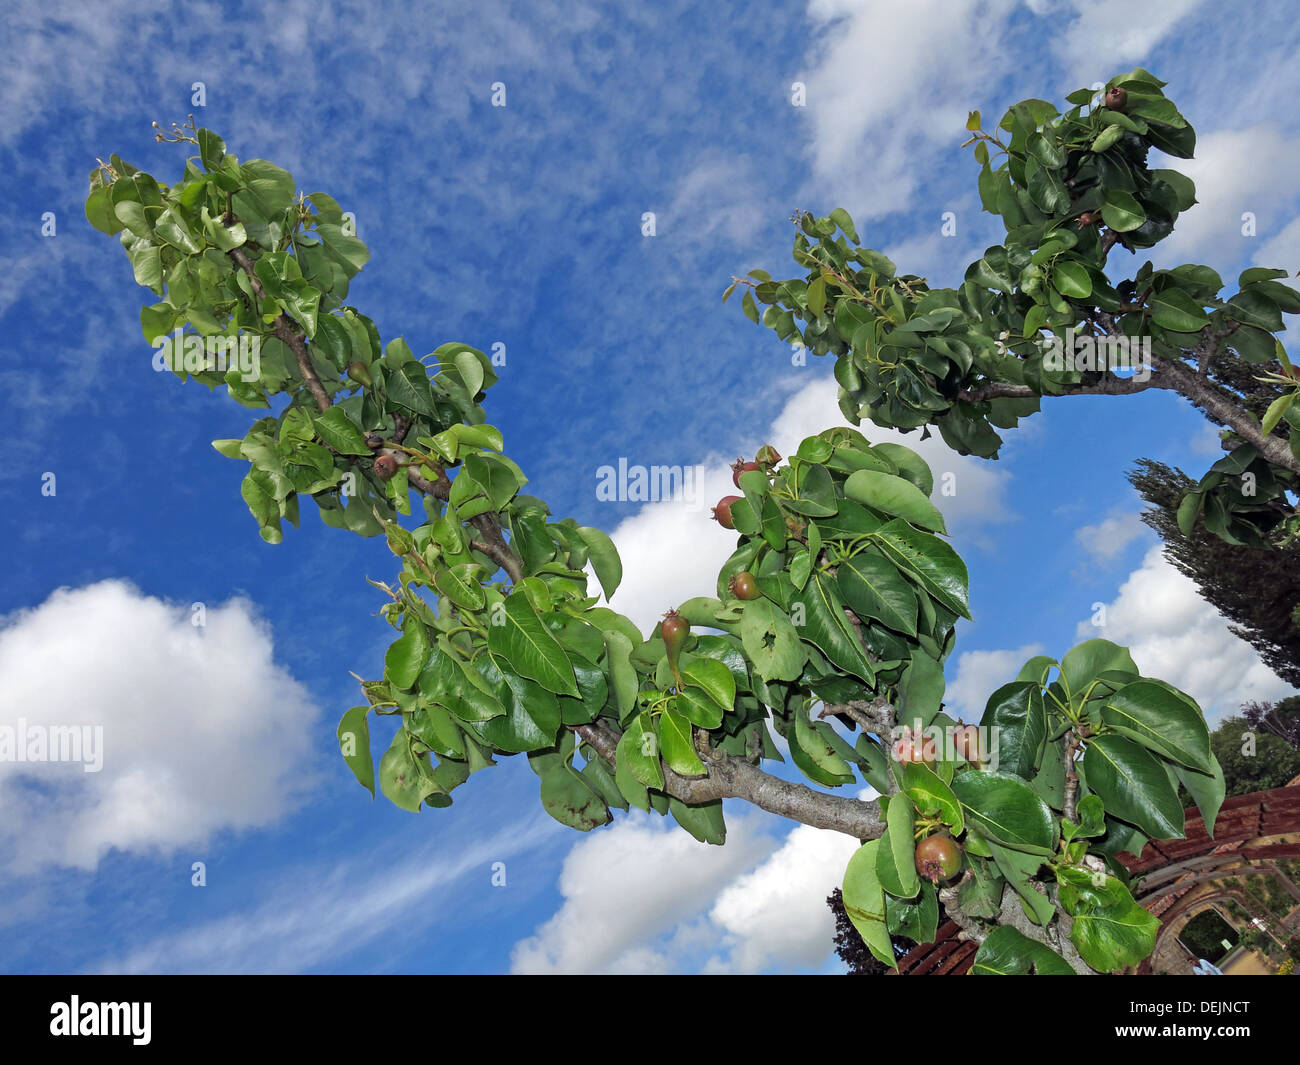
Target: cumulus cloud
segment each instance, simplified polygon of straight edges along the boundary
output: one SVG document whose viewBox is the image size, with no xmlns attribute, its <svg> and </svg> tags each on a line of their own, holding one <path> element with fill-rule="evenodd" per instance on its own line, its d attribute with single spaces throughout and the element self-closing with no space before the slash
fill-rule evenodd
<svg viewBox="0 0 1300 1065">
<path fill-rule="evenodd" d="M 1078 543 L 1093 560 L 1102 564 L 1110 563 L 1117 559 L 1132 542 L 1145 534 L 1147 530 L 1136 511 L 1111 515 L 1096 524 L 1082 527 L 1076 530 L 1075 536 Z"/>
<path fill-rule="evenodd" d="M 957 6 L 940 0 L 916 0 L 903 6 L 886 0 L 811 0 L 807 12 L 815 33 L 814 53 L 805 80 L 807 87 L 812 178 L 837 202 L 863 221 L 906 208 L 917 190 L 919 176 L 934 153 L 959 145 L 966 113 L 989 78 L 989 68 L 969 57 L 1001 53 L 1008 18 L 1016 8 L 1010 0 Z M 870 181 L 862 181 L 862 159 L 870 158 Z M 870 62 L 870 76 L 864 76 L 864 59 Z"/>
<path fill-rule="evenodd" d="M 720 945 L 722 952 L 705 963 L 704 972 L 757 972 L 778 967 L 784 970 L 816 968 L 825 962 L 835 933 L 834 917 L 824 900 L 842 882 L 846 864 L 859 845 L 858 841 L 842 834 L 800 825 L 787 834 L 783 845 L 757 867 L 723 889 L 709 914 L 709 920 L 722 931 Z"/>
<path fill-rule="evenodd" d="M 309 784 L 310 733 L 319 713 L 306 691 L 273 658 L 272 634 L 247 600 L 207 607 L 203 626 L 192 625 L 192 610 L 149 597 L 122 581 L 106 581 L 79 589 L 59 589 L 37 608 L 9 615 L 0 627 L 0 726 L 16 736 L 48 735 L 55 728 L 89 726 L 86 737 L 102 736 L 102 767 L 87 773 L 91 761 L 0 761 L 0 848 L 10 872 L 25 873 L 50 864 L 93 870 L 108 851 L 163 852 L 201 843 L 218 831 L 267 825 L 298 805 Z"/>
<path fill-rule="evenodd" d="M 977 722 L 983 714 L 989 696 L 998 688 L 1013 681 L 1026 661 L 1036 655 L 1044 653 L 1043 644 L 1032 643 L 1013 650 L 973 651 L 960 654 L 956 661 L 956 670 L 946 687 L 944 701 L 948 712 L 964 721 Z"/>
<path fill-rule="evenodd" d="M 823 970 L 831 963 L 835 921 L 824 900 L 842 882 L 845 865 L 860 843 L 850 836 L 800 825 L 785 833 L 787 822 L 750 809 L 739 816 L 728 810 L 728 842 L 722 849 L 701 844 L 659 818 L 636 813 L 574 845 L 565 861 L 558 887 L 565 900 L 556 913 L 512 951 L 512 971 L 519 973 L 748 973 L 769 970 Z M 857 797 L 871 799 L 876 793 L 866 788 Z"/>
<path fill-rule="evenodd" d="M 702 844 L 656 815 L 633 813 L 613 826 L 578 842 L 566 858 L 557 887 L 565 900 L 561 908 L 530 937 L 516 944 L 512 953 L 513 973 L 634 973 L 671 971 L 672 959 L 694 938 L 688 928 L 726 885 L 773 850 L 774 841 L 761 830 L 762 817 L 750 814 L 728 817 L 728 839 L 724 848 Z"/>
<path fill-rule="evenodd" d="M 1206 261 L 1196 256 L 1206 256 L 1211 264 L 1229 262 L 1245 256 L 1262 265 L 1281 266 L 1293 272 L 1299 265 L 1300 246 L 1293 222 L 1295 195 L 1292 177 L 1300 166 L 1300 142 L 1275 124 L 1265 123 L 1247 127 L 1221 130 L 1198 137 L 1195 159 L 1177 161 L 1178 168 L 1195 182 L 1198 204 L 1179 217 L 1173 233 L 1158 248 L 1162 262 Z M 1243 235 L 1243 215 L 1248 212 L 1254 216 L 1257 236 Z M 1224 276 L 1230 294 L 1235 289 L 1233 276 Z"/>
<path fill-rule="evenodd" d="M 1075 13 L 1064 33 L 1053 35 L 1057 54 L 1072 62 L 1071 71 L 1080 84 L 1089 83 L 1098 75 L 1098 57 L 1106 57 L 1106 74 L 1126 69 L 1129 64 L 1141 65 L 1153 50 L 1184 19 L 1202 4 L 1204 0 L 1148 0 L 1140 5 L 1127 0 L 1070 0 L 1068 5 Z M 1053 16 L 1057 13 L 1052 5 L 1040 2 L 1029 5 L 1036 15 Z"/>
<path fill-rule="evenodd" d="M 725 495 L 736 493 L 727 462 L 716 456 L 704 456 L 699 464 L 702 472 L 687 491 L 678 491 L 673 499 L 645 505 L 636 515 L 621 522 L 611 534 L 623 563 L 624 579 L 610 604 L 648 632 L 667 609 L 691 597 L 714 595 L 717 571 L 735 548 L 735 534 L 721 528 L 708 517 L 712 504 Z M 1005 498 L 1011 474 L 986 461 L 952 452 L 937 434 L 922 442 L 918 433 L 905 434 L 868 425 L 860 428 L 871 442 L 895 441 L 912 449 L 929 463 L 935 478 L 934 499 L 960 552 L 963 540 L 976 540 L 985 526 L 1014 520 Z M 763 436 L 736 442 L 736 454 L 753 455 L 763 443 L 771 443 L 784 457 L 792 453 L 803 439 L 834 425 L 848 425 L 838 408 L 834 378 L 818 377 L 793 394 Z"/>
<path fill-rule="evenodd" d="M 1270 701 L 1292 694 L 1293 690 L 1262 663 L 1252 646 L 1229 632 L 1228 623 L 1199 593 L 1194 582 L 1167 563 L 1158 544 L 1147 553 L 1141 566 L 1121 585 L 1117 597 L 1106 605 L 1102 627 L 1087 621 L 1079 623 L 1076 636 L 1080 640 L 1101 636 L 1128 647 L 1141 673 L 1165 680 L 1193 696 L 1212 719 L 1234 711 L 1241 703 L 1253 700 Z"/>
</svg>

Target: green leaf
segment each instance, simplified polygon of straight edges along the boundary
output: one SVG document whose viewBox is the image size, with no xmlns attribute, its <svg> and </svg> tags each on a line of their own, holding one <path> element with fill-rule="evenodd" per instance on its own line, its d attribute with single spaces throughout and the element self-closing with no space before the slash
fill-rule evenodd
<svg viewBox="0 0 1300 1065">
<path fill-rule="evenodd" d="M 720 727 L 725 712 L 712 697 L 699 689 L 686 687 L 677 693 L 675 705 L 678 711 L 694 724 L 706 729 L 715 729 Z"/>
<path fill-rule="evenodd" d="M 371 753 L 368 720 L 369 707 L 362 706 L 349 709 L 340 721 L 337 731 L 341 754 L 361 785 L 369 791 L 373 798 L 375 793 L 373 757 Z"/>
<path fill-rule="evenodd" d="M 536 681 L 546 689 L 557 694 L 575 697 L 579 695 L 572 666 L 563 649 L 542 622 L 524 594 L 515 591 L 505 599 L 504 611 L 493 617 L 493 622 L 488 629 L 488 647 L 491 652 L 504 659 L 521 675 Z"/>
<path fill-rule="evenodd" d="M 694 658 L 683 666 L 680 671 L 684 685 L 701 689 L 720 707 L 725 711 L 731 709 L 735 702 L 736 686 L 732 673 L 724 663 L 710 658 Z"/>
<path fill-rule="evenodd" d="M 918 811 L 927 815 L 938 815 L 958 836 L 964 831 L 965 823 L 961 804 L 952 788 L 935 773 L 919 761 L 896 766 L 900 787 Z"/>
<path fill-rule="evenodd" d="M 1120 735 L 1108 734 L 1090 738 L 1082 763 L 1088 787 L 1100 796 L 1109 814 L 1133 824 L 1149 837 L 1155 839 L 1182 838 L 1184 831 L 1183 809 L 1159 761 L 1135 742 Z"/>
<path fill-rule="evenodd" d="M 1209 324 L 1210 320 L 1202 305 L 1181 289 L 1171 286 L 1151 296 L 1149 302 L 1154 322 L 1162 328 L 1181 333 L 1196 333 Z"/>
<path fill-rule="evenodd" d="M 1290 391 L 1273 401 L 1267 409 L 1261 425 L 1263 433 L 1267 435 L 1273 431 L 1286 413 L 1299 393 L 1295 391 Z"/>
<path fill-rule="evenodd" d="M 422 774 L 417 760 L 410 750 L 409 733 L 403 728 L 399 728 L 390 746 L 381 759 L 379 766 L 379 781 L 381 790 L 398 808 L 417 813 L 425 795 L 436 789 Z"/>
<path fill-rule="evenodd" d="M 372 454 L 359 427 L 349 418 L 342 407 L 336 405 L 330 407 L 328 411 L 314 417 L 315 430 L 319 438 L 337 453 L 343 455 L 368 455 Z"/>
<path fill-rule="evenodd" d="M 1101 972 L 1111 972 L 1124 967 L 1136 965 L 1152 952 L 1160 925 L 1159 919 L 1136 903 L 1130 896 L 1118 903 L 1103 908 L 1083 903 L 1074 914 L 1070 937 L 1086 964 Z"/>
<path fill-rule="evenodd" d="M 999 926 L 992 931 L 980 946 L 970 970 L 970 975 L 1074 975 L 1073 971 L 1061 956 L 1044 944 L 1036 942 L 1010 926 Z"/>
<path fill-rule="evenodd" d="M 1065 655 L 1060 664 L 1062 679 L 1073 701 L 1078 702 L 1091 684 L 1104 672 L 1121 672 L 1138 678 L 1138 671 L 1128 650 L 1104 639 L 1092 639 L 1075 646 Z"/>
<path fill-rule="evenodd" d="M 812 575 L 799 600 L 791 603 L 791 614 L 797 622 L 799 606 L 803 608 L 803 623 L 801 636 L 815 645 L 836 665 L 870 684 L 874 682 L 875 674 L 855 629 L 844 613 L 844 604 L 834 578 L 825 573 L 817 572 Z"/>
<path fill-rule="evenodd" d="M 663 789 L 664 781 L 660 759 L 659 739 L 653 722 L 647 713 L 642 712 L 632 719 L 618 743 L 616 750 L 616 763 L 619 770 L 625 770 L 646 787 Z"/>
<path fill-rule="evenodd" d="M 405 633 L 391 644 L 385 655 L 385 675 L 392 684 L 401 689 L 411 689 L 422 669 L 429 652 L 429 647 L 423 624 L 412 618 L 408 620 Z"/>
<path fill-rule="evenodd" d="M 1061 294 L 1070 298 L 1085 299 L 1092 294 L 1092 279 L 1087 269 L 1082 263 L 1071 260 L 1059 260 L 1053 271 L 1053 279 L 1055 286 Z"/>
<path fill-rule="evenodd" d="M 1051 855 L 1055 850 L 1058 837 L 1056 822 L 1050 810 L 1025 779 L 1002 772 L 969 771 L 958 774 L 953 780 L 952 790 L 961 802 L 967 823 L 975 827 L 988 839 L 1009 848 L 1037 854 Z"/>
<path fill-rule="evenodd" d="M 492 690 L 495 698 L 504 708 L 504 714 L 479 723 L 476 728 L 485 741 L 501 750 L 517 753 L 554 746 L 562 718 L 559 702 L 554 694 L 510 669 L 508 664 L 490 654 L 478 658 L 478 666 L 483 678 Z"/>
<path fill-rule="evenodd" d="M 873 840 L 862 845 L 848 861 L 842 887 L 842 896 L 846 912 L 864 942 L 878 960 L 893 967 L 897 965 L 886 920 L 884 893 L 876 873 L 877 853 L 881 841 Z"/>
<path fill-rule="evenodd" d="M 960 882 L 958 890 L 958 904 L 966 914 L 973 917 L 992 918 L 998 915 L 1005 883 L 1004 879 L 996 872 L 996 866 L 973 856 L 968 843 L 967 850 L 967 866 L 971 875 Z M 968 834 L 968 841 L 974 837 Z"/>
<path fill-rule="evenodd" d="M 886 817 L 888 846 L 879 849 L 880 858 L 889 860 L 877 865 L 880 873 L 882 864 L 888 864 L 888 875 L 880 877 L 890 892 L 901 898 L 912 898 L 919 892 L 921 884 L 915 865 L 914 821 L 912 807 L 905 797 L 896 796 L 889 804 Z"/>
<path fill-rule="evenodd" d="M 945 680 L 941 665 L 923 650 L 918 649 L 913 651 L 907 666 L 904 670 L 898 684 L 897 722 L 915 729 L 922 729 L 929 725 L 939 711 L 945 689 Z"/>
<path fill-rule="evenodd" d="M 1141 205 L 1131 193 L 1114 188 L 1106 190 L 1106 198 L 1102 205 L 1102 217 L 1107 226 L 1117 232 L 1128 232 L 1139 228 L 1146 220 L 1146 214 Z"/>
<path fill-rule="evenodd" d="M 635 669 L 631 663 L 632 644 L 625 633 L 612 629 L 607 629 L 602 633 L 607 652 L 607 667 L 620 719 L 626 716 L 634 706 L 639 685 L 639 681 Z"/>
<path fill-rule="evenodd" d="M 841 757 L 832 741 L 834 734 L 825 722 L 810 723 L 807 709 L 801 709 L 794 712 L 794 728 L 786 733 L 786 739 L 790 747 L 792 758 L 800 770 L 813 781 L 826 787 L 835 787 L 854 782 L 854 776 L 848 763 Z"/>
<path fill-rule="evenodd" d="M 1214 825 L 1226 793 L 1226 784 L 1222 768 L 1217 759 L 1212 757 L 1212 773 L 1203 773 L 1178 765 L 1173 767 L 1179 780 L 1192 797 L 1203 818 L 1207 833 L 1213 838 Z"/>
<path fill-rule="evenodd" d="M 947 543 L 935 536 L 915 529 L 901 519 L 894 519 L 873 533 L 873 541 L 895 565 L 915 575 L 922 587 L 947 608 L 970 620 L 968 592 L 969 577 L 965 564 Z"/>
<path fill-rule="evenodd" d="M 726 834 L 723 805 L 721 799 L 702 804 L 686 804 L 671 796 L 667 799 L 669 814 L 676 820 L 678 824 L 698 841 L 712 845 L 721 846 L 725 844 Z"/>
<path fill-rule="evenodd" d="M 848 477 L 844 486 L 845 493 L 849 498 L 889 515 L 903 519 L 923 528 L 942 533 L 947 532 L 942 515 L 917 486 L 906 478 L 869 470 L 859 470 Z"/>
<path fill-rule="evenodd" d="M 1035 681 L 1019 681 L 1002 686 L 989 697 L 980 725 L 988 730 L 991 755 L 996 759 L 990 767 L 1029 780 L 1035 775 L 1042 757 L 1047 736 L 1047 720 L 1040 685 Z"/>
<path fill-rule="evenodd" d="M 612 816 L 603 798 L 592 785 L 568 764 L 558 764 L 541 776 L 540 795 L 542 806 L 555 820 L 566 826 L 582 831 L 589 831 L 610 821 Z"/>
<path fill-rule="evenodd" d="M 1212 759 L 1208 727 L 1202 714 L 1187 701 L 1160 684 L 1150 681 L 1138 681 L 1124 686 L 1109 697 L 1101 711 L 1102 721 L 1116 730 L 1162 756 L 1204 773 L 1212 773 Z"/>
<path fill-rule="evenodd" d="M 701 776 L 707 772 L 695 749 L 691 722 L 671 707 L 665 707 L 659 719 L 658 735 L 663 761 L 681 776 Z"/>
<path fill-rule="evenodd" d="M 622 579 L 622 564 L 616 548 L 610 537 L 601 530 L 593 527 L 578 527 L 577 532 L 590 551 L 590 561 L 603 590 L 607 601 L 612 598 Z"/>
<path fill-rule="evenodd" d="M 902 576 L 897 567 L 874 549 L 868 547 L 851 557 L 841 560 L 837 566 L 837 584 L 845 603 L 861 618 L 875 618 L 896 631 L 915 637 L 917 633 L 917 597 L 910 583 Z M 796 580 L 796 587 L 804 586 Z"/>
<path fill-rule="evenodd" d="M 486 602 L 484 590 L 476 576 L 480 569 L 476 564 L 470 563 L 447 567 L 439 567 L 434 573 L 434 583 L 438 591 L 458 607 L 472 611 L 478 611 L 484 609 Z"/>
<path fill-rule="evenodd" d="M 819 318 L 824 314 L 826 303 L 826 282 L 824 278 L 819 276 L 809 283 L 805 295 L 807 306 L 812 315 Z"/>
<path fill-rule="evenodd" d="M 887 893 L 885 897 L 887 924 L 892 935 L 904 936 L 920 943 L 934 942 L 939 920 L 939 910 L 936 887 L 925 881 L 920 886 L 920 891 L 916 899 L 902 899 Z"/>
<path fill-rule="evenodd" d="M 985 843 L 992 856 L 996 866 L 1019 897 L 1027 915 L 1036 925 L 1045 926 L 1056 914 L 1054 903 L 1037 889 L 1034 877 L 1044 860 L 1043 856 L 1007 848 L 996 842 L 986 839 Z"/>
</svg>

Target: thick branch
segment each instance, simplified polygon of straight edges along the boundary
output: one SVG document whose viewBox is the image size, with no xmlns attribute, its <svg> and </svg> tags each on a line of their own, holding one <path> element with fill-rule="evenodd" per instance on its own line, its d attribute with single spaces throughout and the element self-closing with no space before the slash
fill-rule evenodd
<svg viewBox="0 0 1300 1065">
<path fill-rule="evenodd" d="M 698 804 L 724 798 L 740 798 L 763 810 L 813 827 L 837 831 L 861 840 L 876 839 L 883 834 L 884 826 L 876 804 L 815 791 L 803 785 L 779 779 L 740 759 L 712 750 L 707 773 L 701 777 L 685 778 L 664 766 L 665 792 L 685 802 Z M 598 722 L 570 727 L 612 767 L 616 765 L 617 733 Z"/>
<path fill-rule="evenodd" d="M 1300 462 L 1292 453 L 1286 441 L 1276 436 L 1263 434 L 1261 425 L 1249 412 L 1235 403 L 1229 394 L 1219 386 L 1197 374 L 1180 362 L 1153 356 L 1152 361 L 1158 372 L 1171 382 L 1164 386 L 1175 390 L 1205 411 L 1216 420 L 1231 427 L 1238 435 L 1256 447 L 1262 457 L 1270 463 L 1300 473 Z"/>
<path fill-rule="evenodd" d="M 1098 974 L 1080 956 L 1068 936 L 1052 935 L 1059 930 L 1051 924 L 1045 928 L 1035 924 L 1029 919 L 1014 889 L 1008 884 L 1004 889 L 997 924 L 1012 926 L 1027 937 L 1058 952 L 1077 974 L 1092 975 Z M 1065 915 L 1059 910 L 1060 917 Z"/>
</svg>

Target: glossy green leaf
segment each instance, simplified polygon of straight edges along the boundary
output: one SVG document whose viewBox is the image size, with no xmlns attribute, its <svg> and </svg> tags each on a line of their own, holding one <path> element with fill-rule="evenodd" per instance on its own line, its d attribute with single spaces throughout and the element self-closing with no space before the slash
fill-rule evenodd
<svg viewBox="0 0 1300 1065">
<path fill-rule="evenodd" d="M 1090 738 L 1082 763 L 1089 788 L 1100 796 L 1108 813 L 1133 824 L 1149 837 L 1155 839 L 1181 838 L 1184 831 L 1183 810 L 1161 764 L 1155 757 L 1132 740 L 1115 733 Z"/>
<path fill-rule="evenodd" d="M 900 518 L 922 528 L 943 533 L 946 529 L 942 515 L 919 488 L 907 478 L 870 470 L 859 470 L 848 477 L 844 486 L 845 493 L 849 498 L 889 515 Z"/>
<path fill-rule="evenodd" d="M 877 959 L 891 966 L 897 967 L 886 919 L 884 893 L 876 873 L 877 849 L 880 845 L 880 840 L 872 840 L 862 845 L 848 861 L 842 887 L 842 897 L 846 912 L 862 939 Z"/>
<path fill-rule="evenodd" d="M 1046 804 L 1041 800 L 1027 781 L 1004 772 L 968 771 L 957 774 L 952 783 L 952 790 L 961 802 L 967 823 L 977 828 L 988 839 L 1009 848 L 1033 853 L 1050 855 L 1055 851 L 1058 836 L 1056 822 Z"/>
<path fill-rule="evenodd" d="M 1102 720 L 1112 728 L 1162 756 L 1204 773 L 1213 772 L 1209 730 L 1203 715 L 1187 701 L 1161 685 L 1151 681 L 1138 681 L 1124 686 L 1109 697 L 1101 711 Z"/>
<path fill-rule="evenodd" d="M 488 648 L 495 655 L 510 663 L 511 667 L 523 676 L 536 681 L 546 689 L 557 694 L 575 697 L 579 695 L 572 666 L 565 652 L 543 623 L 524 594 L 516 592 L 505 598 L 504 610 L 494 616 L 488 628 Z"/>
<path fill-rule="evenodd" d="M 965 565 L 955 552 L 946 542 L 931 534 L 913 528 L 905 522 L 896 519 L 877 529 L 872 540 L 892 562 L 916 576 L 921 585 L 937 600 L 961 617 L 970 618 L 968 592 L 969 576 Z"/>
<path fill-rule="evenodd" d="M 1047 721 L 1042 694 L 1037 681 L 1018 681 L 1000 687 L 990 696 L 980 723 L 988 732 L 988 742 L 992 768 L 1030 780 L 1037 771 L 1042 758 L 1047 736 Z"/>
<path fill-rule="evenodd" d="M 980 946 L 970 970 L 970 975 L 1073 975 L 1073 971 L 1061 956 L 1044 944 L 1032 940 L 1011 926 L 1001 926 L 994 929 Z"/>
<path fill-rule="evenodd" d="M 374 797 L 375 791 L 373 758 L 371 753 L 368 720 L 369 707 L 360 706 L 349 709 L 343 716 L 337 730 L 341 754 L 358 781 Z"/>
</svg>

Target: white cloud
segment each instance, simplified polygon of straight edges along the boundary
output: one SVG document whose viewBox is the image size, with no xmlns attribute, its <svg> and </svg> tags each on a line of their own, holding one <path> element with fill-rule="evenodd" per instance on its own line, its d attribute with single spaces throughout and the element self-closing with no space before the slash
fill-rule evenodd
<svg viewBox="0 0 1300 1065">
<path fill-rule="evenodd" d="M 1100 636 L 1128 647 L 1141 673 L 1167 681 L 1194 697 L 1211 718 L 1232 712 L 1242 703 L 1250 700 L 1271 701 L 1293 693 L 1292 689 L 1261 662 L 1252 646 L 1229 632 L 1228 623 L 1199 593 L 1194 582 L 1166 562 L 1159 545 L 1151 547 L 1141 566 L 1123 583 L 1116 598 L 1106 606 L 1104 627 L 1081 621 L 1076 631 L 1079 641 Z"/>
<path fill-rule="evenodd" d="M 102 768 L 96 773 L 66 762 L 0 762 L 0 847 L 10 871 L 22 874 L 51 864 L 93 870 L 110 849 L 149 854 L 202 843 L 218 831 L 268 825 L 296 806 L 310 784 L 311 730 L 319 715 L 307 692 L 272 659 L 272 635 L 246 600 L 208 606 L 204 627 L 192 626 L 190 610 L 143 595 L 125 582 L 107 581 L 79 589 L 60 589 L 38 607 L 8 616 L 0 629 L 0 725 L 31 730 L 83 725 L 102 727 Z"/>
<path fill-rule="evenodd" d="M 1013 650 L 973 651 L 961 653 L 956 662 L 956 672 L 946 686 L 944 700 L 948 714 L 968 722 L 978 722 L 983 713 L 989 697 L 995 690 L 1013 681 L 1027 660 L 1045 652 L 1040 643 L 1032 643 Z"/>
<path fill-rule="evenodd" d="M 1179 216 L 1173 233 L 1158 247 L 1162 262 L 1173 264 L 1209 256 L 1212 265 L 1228 263 L 1245 256 L 1261 264 L 1281 266 L 1295 272 L 1299 250 L 1293 225 L 1295 193 L 1292 177 L 1300 167 L 1300 142 L 1273 123 L 1222 130 L 1199 136 L 1194 160 L 1177 160 L 1177 168 L 1195 182 L 1198 204 Z M 1255 216 L 1257 233 L 1270 242 L 1263 246 L 1259 238 L 1242 235 L 1242 215 L 1248 211 Z M 1224 276 L 1229 292 L 1235 291 L 1234 277 Z"/>
<path fill-rule="evenodd" d="M 1114 562 L 1132 542 L 1145 534 L 1147 530 L 1136 511 L 1110 515 L 1099 523 L 1079 528 L 1075 534 L 1076 540 L 1093 560 L 1102 564 Z"/>
<path fill-rule="evenodd" d="M 720 893 L 708 917 L 723 933 L 720 945 L 726 953 L 710 960 L 704 967 L 706 972 L 759 972 L 770 968 L 803 969 L 821 966 L 826 960 L 835 932 L 834 917 L 825 901 L 831 890 L 842 883 L 845 867 L 860 843 L 847 835 L 799 825 L 788 834 L 782 846 L 754 870 L 742 876 Z"/>
<path fill-rule="evenodd" d="M 695 596 L 714 596 L 717 572 L 735 548 L 736 535 L 718 526 L 709 516 L 711 506 L 724 495 L 737 494 L 727 463 L 713 455 L 700 461 L 704 471 L 697 489 L 672 501 L 646 504 L 636 515 L 621 522 L 611 534 L 623 562 L 624 580 L 610 603 L 647 633 L 667 609 Z M 959 554 L 984 525 L 1014 520 L 1004 500 L 1011 474 L 981 459 L 956 454 L 936 435 L 922 442 L 918 433 L 905 434 L 868 425 L 861 429 L 874 444 L 888 440 L 902 443 L 924 457 L 935 475 L 934 503 L 941 509 Z M 736 453 L 752 456 L 763 443 L 771 443 L 784 457 L 794 452 L 802 440 L 831 426 L 848 424 L 838 409 L 834 378 L 820 376 L 792 395 L 764 436 L 736 442 Z"/>
<path fill-rule="evenodd" d="M 1052 35 L 1057 53 L 1070 62 L 1072 72 L 1080 84 L 1089 84 L 1127 68 L 1128 64 L 1143 65 L 1150 53 L 1178 24 L 1201 4 L 1204 0 L 1148 0 L 1137 5 L 1130 0 L 1070 0 L 1070 5 L 1077 13 L 1065 32 Z M 1029 5 L 1036 14 L 1051 15 L 1043 3 Z"/>
<path fill-rule="evenodd" d="M 749 809 L 739 816 L 728 811 L 728 841 L 723 849 L 699 844 L 681 830 L 650 815 L 635 814 L 575 844 L 566 859 L 558 886 L 565 900 L 557 912 L 512 951 L 512 971 L 519 973 L 720 973 L 824 969 L 833 952 L 834 920 L 825 899 L 842 882 L 845 865 L 860 843 L 844 834 L 799 825 L 776 840 L 766 830 L 790 824 Z M 876 793 L 866 788 L 857 798 L 872 799 Z"/>
<path fill-rule="evenodd" d="M 807 12 L 816 36 L 811 70 L 803 78 L 807 85 L 812 175 L 820 189 L 862 221 L 906 208 L 917 188 L 917 181 L 937 152 L 953 149 L 960 143 L 966 114 L 994 74 L 992 65 L 977 58 L 1002 54 L 1008 18 L 1016 6 L 1008 0 L 958 6 L 941 0 L 916 0 L 903 6 L 887 0 L 811 0 Z M 863 159 L 870 159 L 868 180 L 863 180 Z"/>
<path fill-rule="evenodd" d="M 681 949 L 679 926 L 686 928 L 706 909 L 724 886 L 769 853 L 774 841 L 761 831 L 761 815 L 728 816 L 728 840 L 723 848 L 701 844 L 673 824 L 664 824 L 657 815 L 633 813 L 613 826 L 577 842 L 565 859 L 558 886 L 565 900 L 561 908 L 530 937 L 516 944 L 512 953 L 513 973 L 665 972 L 671 967 L 670 955 Z M 667 934 L 670 943 L 656 946 L 655 941 Z"/>
</svg>

